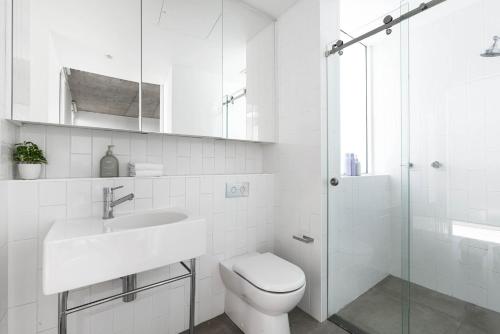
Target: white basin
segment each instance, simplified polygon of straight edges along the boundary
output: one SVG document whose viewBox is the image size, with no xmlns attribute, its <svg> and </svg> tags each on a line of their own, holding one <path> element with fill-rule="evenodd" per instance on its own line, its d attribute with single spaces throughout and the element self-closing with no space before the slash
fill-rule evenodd
<svg viewBox="0 0 500 334">
<path fill-rule="evenodd" d="M 91 218 L 59 220 L 55 222 L 44 240 L 43 251 L 43 292 L 48 295 L 75 289 L 105 281 L 160 267 L 201 256 L 206 253 L 206 222 L 204 218 L 191 216 L 181 210 L 153 210 L 122 215 L 112 219 Z"/>
</svg>

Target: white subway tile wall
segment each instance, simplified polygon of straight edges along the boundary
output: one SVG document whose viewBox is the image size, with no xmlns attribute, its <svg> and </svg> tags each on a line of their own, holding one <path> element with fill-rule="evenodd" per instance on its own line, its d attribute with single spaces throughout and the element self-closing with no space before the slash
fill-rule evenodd
<svg viewBox="0 0 500 334">
<path fill-rule="evenodd" d="M 262 154 L 264 144 L 222 140 L 224 139 L 195 138 L 156 134 L 143 134 L 101 130 L 94 130 L 41 125 L 24 125 L 19 130 L 18 141 L 30 140 L 36 143 L 45 151 L 49 163 L 42 169 L 42 177 L 50 179 L 59 178 L 77 178 L 100 177 L 100 159 L 105 155 L 108 145 L 114 145 L 113 151 L 119 161 L 120 176 L 128 176 L 127 166 L 130 161 L 160 163 L 164 164 L 164 175 L 193 175 L 261 173 L 263 169 Z M 3 167 L 4 173 L 13 165 Z M 7 147 L 12 146 L 9 142 Z"/>
<path fill-rule="evenodd" d="M 180 207 L 207 218 L 208 225 L 207 234 L 208 254 L 199 258 L 198 265 L 196 307 L 196 323 L 204 321 L 223 313 L 225 289 L 219 275 L 219 261 L 251 251 L 272 251 L 274 244 L 274 176 L 270 174 L 247 174 L 243 175 L 201 175 L 148 178 L 126 178 L 100 179 L 96 178 L 25 181 L 4 181 L 8 186 L 8 191 L 0 199 L 5 199 L 10 209 L 8 217 L 9 234 L 8 239 L 9 289 L 8 298 L 0 294 L 0 301 L 8 299 L 9 334 L 56 333 L 57 317 L 57 299 L 55 295 L 44 296 L 41 289 L 42 253 L 43 239 L 55 219 L 88 216 L 90 211 L 95 216 L 102 215 L 102 187 L 108 186 L 126 185 L 117 195 L 133 192 L 137 195 L 134 200 L 117 208 L 121 212 L 157 208 Z M 127 304 L 120 301 L 69 316 L 69 334 L 178 333 L 188 327 L 189 279 L 168 286 L 140 294 L 135 302 Z M 121 288 L 121 281 L 115 280 L 70 292 L 69 304 L 73 305 L 118 293 Z M 142 285 L 179 274 L 182 270 L 180 264 L 138 274 L 139 285 Z M 250 197 L 225 199 L 225 182 L 250 182 Z M 183 151 L 193 147 L 191 142 L 181 144 Z M 5 282 L 5 278 L 0 277 L 0 282 Z M 4 244 L 8 236 L 3 236 Z M 7 305 L 0 305 L 4 310 Z"/>
<path fill-rule="evenodd" d="M 277 23 L 278 98 L 279 116 L 279 145 L 269 147 L 265 153 L 265 163 L 271 165 L 276 175 L 276 199 L 277 203 L 276 216 L 276 254 L 300 266 L 305 271 L 307 282 L 306 291 L 298 306 L 319 321 L 326 320 L 327 276 L 326 250 L 327 246 L 326 181 L 326 73 L 325 62 L 322 53 L 328 42 L 335 39 L 337 32 L 335 15 L 329 15 L 337 12 L 337 1 L 312 1 L 299 1 L 280 17 Z M 298 235 L 305 234 L 315 239 L 314 244 L 305 244 L 291 238 L 293 234 Z M 303 95 L 296 92 L 308 92 Z"/>
</svg>

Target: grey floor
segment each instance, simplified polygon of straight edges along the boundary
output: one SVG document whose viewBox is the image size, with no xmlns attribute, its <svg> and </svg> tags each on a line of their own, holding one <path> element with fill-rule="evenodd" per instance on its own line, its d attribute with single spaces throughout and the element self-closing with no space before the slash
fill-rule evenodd
<svg viewBox="0 0 500 334">
<path fill-rule="evenodd" d="M 411 284 L 410 288 L 401 280 L 392 276 L 388 276 L 371 289 L 341 310 L 337 315 L 342 319 L 354 324 L 364 332 L 371 334 L 402 334 L 402 298 L 403 292 L 410 291 L 410 334 L 500 334 L 500 314 L 437 292 L 417 285 Z"/>
<path fill-rule="evenodd" d="M 289 313 L 289 318 L 291 330 L 291 334 L 347 334 L 347 332 L 338 327 L 334 324 L 328 321 L 320 323 L 304 312 L 297 308 Z M 236 325 L 224 314 L 201 324 L 196 327 L 195 332 L 197 334 L 240 334 L 242 333 Z"/>
</svg>

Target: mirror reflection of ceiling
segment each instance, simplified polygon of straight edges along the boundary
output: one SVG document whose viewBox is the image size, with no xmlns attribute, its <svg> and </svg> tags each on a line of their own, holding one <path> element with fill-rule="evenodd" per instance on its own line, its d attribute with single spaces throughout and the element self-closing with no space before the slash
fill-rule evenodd
<svg viewBox="0 0 500 334">
<path fill-rule="evenodd" d="M 258 9 L 270 15 L 275 18 L 278 18 L 282 14 L 289 8 L 295 4 L 299 0 L 242 0 L 245 2 L 257 9 Z"/>
<path fill-rule="evenodd" d="M 139 97 L 138 93 L 139 89 L 139 84 L 135 82 L 101 75 L 72 69 L 67 71 L 68 82 L 71 93 L 72 100 L 76 105 L 78 111 L 90 112 L 137 118 L 138 114 Z M 142 83 L 142 89 L 143 93 L 142 98 L 142 117 L 160 119 L 160 85 Z"/>
<path fill-rule="evenodd" d="M 256 10 L 240 0 L 224 0 L 224 9 L 221 0 L 142 0 L 143 20 L 142 24 L 143 40 L 143 81 L 162 85 L 170 75 L 172 65 L 182 65 L 218 74 L 222 73 L 222 22 L 221 15 L 224 10 L 224 54 L 225 58 L 224 70 L 240 72 L 244 67 L 244 58 L 246 41 L 271 23 L 273 19 L 269 14 Z M 32 15 L 37 12 L 36 19 L 45 21 L 57 57 L 63 66 L 131 81 L 139 81 L 141 31 L 140 12 L 140 0 L 45 0 L 32 2 L 33 8 Z M 271 3 L 285 5 L 293 0 L 279 0 Z"/>
</svg>

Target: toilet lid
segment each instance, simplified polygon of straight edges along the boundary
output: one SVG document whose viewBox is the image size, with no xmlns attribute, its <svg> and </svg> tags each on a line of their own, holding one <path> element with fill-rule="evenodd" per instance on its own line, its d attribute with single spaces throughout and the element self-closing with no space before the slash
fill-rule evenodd
<svg viewBox="0 0 500 334">
<path fill-rule="evenodd" d="M 279 293 L 295 291 L 305 285 L 305 273 L 297 266 L 271 253 L 265 253 L 255 256 L 248 257 L 236 262 L 233 266 L 233 271 L 241 276 L 253 285 L 262 290 Z"/>
</svg>

